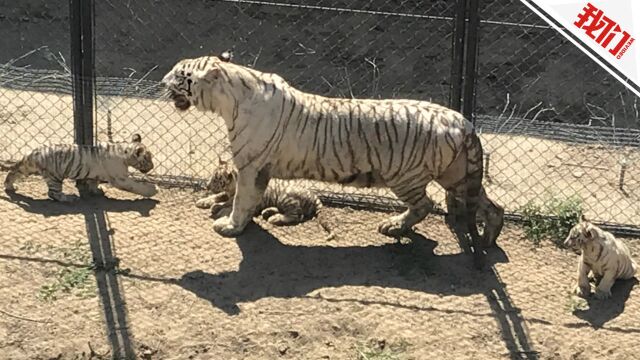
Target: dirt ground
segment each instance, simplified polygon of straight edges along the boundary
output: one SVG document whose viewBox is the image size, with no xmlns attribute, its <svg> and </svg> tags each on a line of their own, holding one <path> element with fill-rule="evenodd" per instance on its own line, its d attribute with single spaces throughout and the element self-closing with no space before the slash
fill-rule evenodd
<svg viewBox="0 0 640 360">
<path fill-rule="evenodd" d="M 68 205 L 45 201 L 45 185 L 34 177 L 21 185 L 18 196 L 0 195 L 0 215 L 3 230 L 0 234 L 0 359 L 102 359 L 111 357 L 157 359 L 632 359 L 639 352 L 640 296 L 636 280 L 616 283 L 610 301 L 582 301 L 568 294 L 574 280 L 576 255 L 545 244 L 535 249 L 516 225 L 508 225 L 499 239 L 500 249 L 489 249 L 490 267 L 481 272 L 472 269 L 470 255 L 464 253 L 440 217 L 433 215 L 416 227 L 416 234 L 397 243 L 376 233 L 376 224 L 388 214 L 338 208 L 327 209 L 337 236 L 333 241 L 324 240 L 321 228 L 314 220 L 295 227 L 273 228 L 261 222 L 249 226 L 243 235 L 233 240 L 214 235 L 207 212 L 192 206 L 199 193 L 164 188 L 153 200 L 141 199 L 107 187 L 107 198 Z M 640 239 L 626 239 L 635 257 L 640 257 Z"/>
</svg>

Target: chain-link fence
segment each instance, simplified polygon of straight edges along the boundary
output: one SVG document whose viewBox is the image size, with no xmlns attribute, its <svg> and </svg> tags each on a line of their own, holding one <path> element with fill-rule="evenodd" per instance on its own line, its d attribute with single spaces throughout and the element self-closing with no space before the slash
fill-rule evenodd
<svg viewBox="0 0 640 360">
<path fill-rule="evenodd" d="M 550 197 L 574 197 L 581 200 L 586 216 L 601 222 L 636 227 L 640 224 L 640 185 L 638 181 L 640 153 L 640 118 L 638 110 L 638 98 L 538 17 L 519 1 L 502 2 L 483 1 L 480 9 L 481 23 L 479 31 L 479 58 L 476 106 L 476 125 L 482 133 L 490 160 L 486 169 L 488 191 L 511 211 L 516 213 L 529 202 L 544 202 Z"/>
<path fill-rule="evenodd" d="M 547 246 L 534 253 L 514 239 L 525 238 L 520 230 L 508 225 L 498 242 L 506 252 L 490 252 L 491 273 L 479 274 L 469 268 L 470 261 L 440 217 L 431 217 L 416 227 L 438 243 L 416 234 L 405 248 L 376 233 L 377 223 L 387 216 L 372 210 L 395 210 L 399 204 L 388 190 L 365 190 L 315 182 L 299 182 L 318 192 L 327 203 L 348 206 L 327 208 L 326 220 L 339 236 L 329 243 L 315 220 L 293 227 L 275 227 L 260 219 L 235 241 L 223 241 L 211 231 L 211 219 L 193 203 L 216 164 L 218 156 L 229 159 L 225 125 L 216 116 L 195 111 L 180 113 L 161 96 L 160 78 L 180 59 L 233 50 L 235 62 L 279 75 L 301 90 L 335 97 L 412 98 L 458 107 L 470 52 L 462 52 L 470 1 L 346 0 L 296 1 L 210 0 L 107 0 L 94 2 L 93 43 L 95 103 L 92 129 L 96 141 L 124 141 L 137 132 L 154 154 L 155 169 L 146 179 L 161 184 L 161 192 L 150 201 L 107 187 L 107 197 L 68 206 L 47 201 L 44 183 L 38 178 L 18 189 L 22 196 L 1 203 L 0 212 L 8 230 L 0 234 L 0 299 L 0 354 L 0 360 L 64 355 L 58 358 L 248 358 L 376 358 L 367 354 L 405 352 L 409 358 L 536 358 L 542 353 L 558 359 L 577 349 L 585 326 L 601 327 L 610 321 L 607 332 L 585 333 L 596 355 L 629 358 L 638 347 L 607 344 L 632 344 L 637 327 L 638 300 L 580 312 L 581 324 L 565 308 L 582 306 L 565 297 L 572 279 L 574 258 Z M 587 216 L 627 234 L 640 230 L 640 121 L 636 98 L 518 1 L 480 0 L 475 98 L 472 115 L 485 149 L 485 184 L 490 196 L 517 218 L 528 204 L 548 201 L 549 197 L 578 198 Z M 0 2 L 0 139 L 0 160 L 13 160 L 42 143 L 74 143 L 74 113 L 68 1 L 23 0 L 14 4 Z M 444 209 L 444 192 L 433 184 L 428 193 Z M 613 293 L 626 301 L 634 285 L 618 287 Z M 637 257 L 640 244 L 630 246 Z"/>
<path fill-rule="evenodd" d="M 73 110 L 71 80 L 71 73 L 67 64 L 69 53 L 69 34 L 68 11 L 65 2 L 60 1 L 34 6 L 28 2 L 21 2 L 11 6 L 4 4 L 0 22 L 2 33 L 0 41 L 0 102 L 0 159 L 14 159 L 44 142 L 73 143 Z"/>
<path fill-rule="evenodd" d="M 180 58 L 233 49 L 237 62 L 265 71 L 279 73 L 297 87 L 310 92 L 343 97 L 414 98 L 450 104 L 451 72 L 458 66 L 452 52 L 457 3 L 436 1 L 424 5 L 408 1 L 329 3 L 262 2 L 258 1 L 196 1 L 188 7 L 175 7 L 173 3 L 145 0 L 133 2 L 107 1 L 95 4 L 96 140 L 123 141 L 137 131 L 155 150 L 158 165 L 154 175 L 163 183 L 199 186 L 212 170 L 217 155 L 228 156 L 225 130 L 219 119 L 194 112 L 187 115 L 177 114 L 168 103 L 156 100 L 161 90 L 157 81 Z M 542 201 L 548 196 L 580 197 L 587 215 L 597 221 L 620 225 L 638 226 L 638 129 L 639 125 L 637 98 L 518 1 L 502 2 L 482 1 L 480 5 L 479 52 L 474 120 L 483 136 L 489 159 L 486 171 L 489 193 L 515 215 L 529 202 Z M 42 142 L 71 142 L 72 110 L 67 27 L 64 6 L 44 5 L 40 8 L 27 2 L 9 12 L 3 23 L 20 30 L 8 32 L 2 78 L 5 105 L 2 125 L 7 127 L 3 157 L 12 158 Z M 313 183 L 314 189 L 331 193 L 334 201 L 345 202 L 365 199 L 391 205 L 393 196 L 388 191 L 365 191 Z M 429 193 L 442 205 L 443 193 L 434 187 Z"/>
</svg>

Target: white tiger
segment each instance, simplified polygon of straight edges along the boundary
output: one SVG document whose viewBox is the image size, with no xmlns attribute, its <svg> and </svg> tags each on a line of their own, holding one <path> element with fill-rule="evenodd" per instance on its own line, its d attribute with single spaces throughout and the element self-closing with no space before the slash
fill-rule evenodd
<svg viewBox="0 0 640 360">
<path fill-rule="evenodd" d="M 323 229 L 327 232 L 326 240 L 330 240 L 335 237 L 324 218 L 323 204 L 316 194 L 307 189 L 295 185 L 271 182 L 264 193 L 262 198 L 255 210 L 255 216 L 260 215 L 268 222 L 277 226 L 294 225 L 310 219 L 315 218 Z M 206 188 L 214 194 L 196 201 L 196 207 L 211 209 L 211 215 L 215 218 L 229 215 L 236 189 L 237 171 L 229 161 L 222 161 L 219 157 L 218 164 L 208 182 Z"/>
<path fill-rule="evenodd" d="M 617 239 L 610 233 L 601 229 L 583 217 L 581 221 L 572 228 L 564 243 L 565 247 L 582 250 L 578 265 L 578 276 L 577 285 L 574 291 L 577 295 L 587 297 L 591 291 L 588 276 L 591 271 L 597 282 L 595 297 L 601 299 L 611 297 L 611 288 L 616 279 L 629 279 L 635 276 L 638 270 L 638 265 L 631 257 L 631 253 L 623 241 Z"/>
<path fill-rule="evenodd" d="M 387 186 L 408 207 L 404 213 L 390 218 L 379 225 L 379 232 L 389 236 L 397 236 L 409 230 L 426 216 L 432 204 L 426 194 L 426 185 L 434 179 L 447 190 L 450 205 L 457 202 L 466 203 L 465 211 L 461 214 L 473 241 L 478 266 L 481 261 L 480 245 L 490 246 L 495 242 L 503 223 L 503 209 L 488 198 L 482 185 L 483 150 L 472 124 L 456 111 L 425 101 L 389 99 L 385 100 L 330 98 L 303 92 L 289 85 L 282 77 L 224 61 L 214 56 L 180 60 L 162 80 L 177 108 L 184 111 L 194 105 L 198 110 L 217 112 L 225 121 L 235 164 L 238 170 L 237 188 L 230 216 L 215 220 L 214 230 L 224 236 L 235 236 L 243 231 L 271 178 L 289 179 L 300 178 L 326 181 L 358 186 Z M 486 232 L 481 240 L 475 220 L 478 207 L 485 209 L 481 214 L 493 214 L 484 219 Z"/>
<path fill-rule="evenodd" d="M 157 193 L 156 187 L 151 184 L 138 182 L 129 177 L 128 166 L 134 167 L 143 173 L 149 172 L 154 166 L 151 152 L 142 144 L 140 135 L 134 134 L 130 143 L 105 143 L 94 146 L 86 146 L 66 144 L 49 145 L 36 148 L 17 162 L 0 164 L 0 168 L 8 172 L 4 183 L 5 191 L 10 192 L 15 191 L 15 182 L 21 178 L 29 175 L 38 174 L 43 177 L 48 187 L 48 197 L 54 200 L 62 202 L 69 202 L 77 200 L 76 196 L 62 193 L 62 183 L 64 179 L 76 180 L 76 185 L 82 197 L 96 195 L 101 196 L 105 193 L 97 186 L 102 182 L 107 182 L 117 188 L 147 197 L 151 197 Z"/>
</svg>

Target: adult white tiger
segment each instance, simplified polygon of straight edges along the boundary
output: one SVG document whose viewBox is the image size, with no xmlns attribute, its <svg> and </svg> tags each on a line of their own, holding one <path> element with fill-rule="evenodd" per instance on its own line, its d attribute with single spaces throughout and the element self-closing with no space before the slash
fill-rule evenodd
<svg viewBox="0 0 640 360">
<path fill-rule="evenodd" d="M 215 231 L 227 237 L 240 234 L 252 217 L 254 208 L 259 202 L 270 178 L 290 179 L 301 178 L 326 181 L 358 186 L 386 186 L 409 207 L 405 212 L 380 223 L 379 232 L 391 236 L 398 236 L 423 219 L 432 205 L 426 194 L 426 185 L 434 179 L 448 191 L 448 204 L 456 203 L 455 199 L 466 202 L 466 210 L 463 215 L 476 248 L 493 244 L 502 227 L 503 209 L 487 198 L 482 185 L 482 147 L 471 123 L 456 111 L 426 101 L 328 98 L 303 92 L 293 87 L 278 75 L 265 73 L 226 61 L 214 56 L 180 60 L 163 80 L 177 109 L 185 111 L 194 105 L 198 110 L 217 112 L 226 122 L 234 162 L 238 170 L 237 188 L 230 217 L 219 218 L 214 224 Z M 485 236 L 480 240 L 475 220 L 478 207 L 484 210 Z"/>
</svg>

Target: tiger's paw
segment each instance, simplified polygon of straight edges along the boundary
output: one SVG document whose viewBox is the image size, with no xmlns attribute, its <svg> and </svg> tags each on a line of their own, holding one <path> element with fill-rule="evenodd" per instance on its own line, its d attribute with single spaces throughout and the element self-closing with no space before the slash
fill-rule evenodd
<svg viewBox="0 0 640 360">
<path fill-rule="evenodd" d="M 596 290 L 594 296 L 597 299 L 601 299 L 599 300 L 611 298 L 611 294 L 612 295 L 610 290 L 603 290 L 596 288 Z"/>
<path fill-rule="evenodd" d="M 139 195 L 143 196 L 148 198 L 153 196 L 157 194 L 158 191 L 155 185 L 151 184 L 147 184 L 140 192 Z"/>
<path fill-rule="evenodd" d="M 381 234 L 391 237 L 398 237 L 406 233 L 410 230 L 406 225 L 403 217 L 393 217 L 384 221 L 379 225 L 378 230 Z"/>
<path fill-rule="evenodd" d="M 589 284 L 585 285 L 577 285 L 574 290 L 574 293 L 579 296 L 585 298 L 587 298 L 590 294 L 591 289 Z"/>
<path fill-rule="evenodd" d="M 242 233 L 244 229 L 244 226 L 238 226 L 231 223 L 231 219 L 227 216 L 215 220 L 213 227 L 214 231 L 220 235 L 224 237 L 233 237 L 238 235 Z"/>
<path fill-rule="evenodd" d="M 272 217 L 277 214 L 279 214 L 279 210 L 275 207 L 270 207 L 262 210 L 261 215 L 264 220 L 268 220 Z"/>
<path fill-rule="evenodd" d="M 213 203 L 210 208 L 211 216 L 212 218 L 217 219 L 228 216 L 230 215 L 232 208 L 231 204 L 223 203 Z"/>
<path fill-rule="evenodd" d="M 196 201 L 195 206 L 198 208 L 204 209 L 211 208 L 215 203 L 214 198 L 213 196 L 209 196 L 198 200 Z"/>
</svg>

